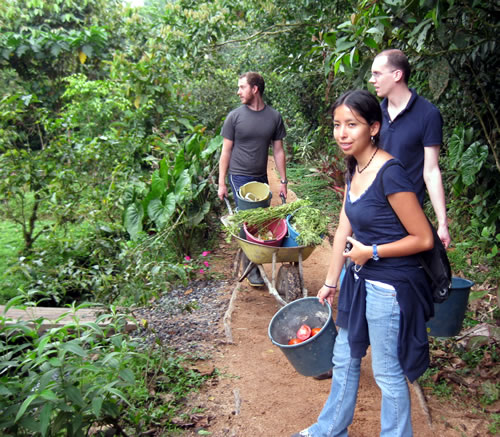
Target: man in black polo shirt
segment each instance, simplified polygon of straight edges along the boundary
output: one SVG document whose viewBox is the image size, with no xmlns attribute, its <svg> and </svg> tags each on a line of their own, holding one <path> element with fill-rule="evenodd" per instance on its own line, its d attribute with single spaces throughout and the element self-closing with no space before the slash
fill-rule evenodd
<svg viewBox="0 0 500 437">
<path fill-rule="evenodd" d="M 275 162 L 281 178 L 280 194 L 287 196 L 286 163 L 283 141 L 286 131 L 280 113 L 264 103 L 263 96 L 265 85 L 263 77 L 256 72 L 249 72 L 240 76 L 238 83 L 238 92 L 242 105 L 229 113 L 223 125 L 222 134 L 224 141 L 219 164 L 218 197 L 222 200 L 228 193 L 226 182 L 227 176 L 236 200 L 239 188 L 246 183 L 254 181 L 268 183 L 267 170 L 268 150 L 272 145 Z M 254 268 L 248 276 L 249 283 L 254 286 L 265 285 L 258 269 Z"/>
<path fill-rule="evenodd" d="M 369 82 L 374 85 L 378 97 L 384 97 L 381 106 L 383 117 L 383 122 L 380 134 L 380 142 L 383 148 L 402 162 L 416 188 L 416 192 L 420 202 L 423 206 L 426 187 L 438 221 L 438 227 L 437 232 L 445 247 L 449 246 L 451 240 L 448 229 L 443 183 L 438 161 L 440 146 L 442 142 L 442 118 L 440 112 L 435 106 L 407 86 L 411 71 L 408 59 L 401 50 L 390 49 L 382 52 L 375 57 L 372 66 L 372 74 Z"/>
</svg>

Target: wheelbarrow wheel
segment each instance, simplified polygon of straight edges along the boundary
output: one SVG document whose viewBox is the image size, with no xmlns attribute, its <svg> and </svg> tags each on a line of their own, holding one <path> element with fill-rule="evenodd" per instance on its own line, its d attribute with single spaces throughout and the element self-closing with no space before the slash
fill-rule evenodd
<svg viewBox="0 0 500 437">
<path fill-rule="evenodd" d="M 280 296 L 288 303 L 302 297 L 302 287 L 301 285 L 299 269 L 297 265 L 289 264 L 283 264 L 280 268 L 278 272 L 276 284 L 276 288 Z"/>
</svg>

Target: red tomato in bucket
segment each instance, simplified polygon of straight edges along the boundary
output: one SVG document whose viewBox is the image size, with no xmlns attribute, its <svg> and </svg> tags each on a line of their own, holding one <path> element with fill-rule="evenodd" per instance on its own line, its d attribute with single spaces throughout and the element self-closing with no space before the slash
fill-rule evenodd
<svg viewBox="0 0 500 437">
<path fill-rule="evenodd" d="M 320 332 L 321 328 L 313 328 L 311 331 L 311 336 L 313 336 Z"/>
<path fill-rule="evenodd" d="M 293 345 L 301 343 L 302 341 L 297 338 L 291 338 L 293 339 L 289 340 L 288 345 Z"/>
<path fill-rule="evenodd" d="M 304 324 L 298 330 L 296 335 L 299 340 L 304 341 L 311 337 L 311 329 L 308 325 Z"/>
</svg>

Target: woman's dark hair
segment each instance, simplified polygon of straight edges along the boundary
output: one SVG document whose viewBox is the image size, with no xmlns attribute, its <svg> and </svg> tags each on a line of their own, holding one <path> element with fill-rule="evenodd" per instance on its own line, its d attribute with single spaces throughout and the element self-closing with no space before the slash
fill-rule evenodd
<svg viewBox="0 0 500 437">
<path fill-rule="evenodd" d="M 370 125 L 371 125 L 375 122 L 382 124 L 382 112 L 377 98 L 368 91 L 359 89 L 349 91 L 340 96 L 333 105 L 332 110 L 332 115 L 339 106 L 344 105 L 358 114 Z M 355 158 L 352 155 L 345 158 L 347 170 L 346 179 L 351 180 L 357 163 Z M 374 144 L 378 146 L 380 135 L 380 130 L 373 138 Z"/>
</svg>

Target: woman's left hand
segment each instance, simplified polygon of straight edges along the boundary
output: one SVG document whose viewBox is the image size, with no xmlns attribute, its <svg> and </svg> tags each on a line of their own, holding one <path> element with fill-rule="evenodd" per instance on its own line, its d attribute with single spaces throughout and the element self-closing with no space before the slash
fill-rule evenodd
<svg viewBox="0 0 500 437">
<path fill-rule="evenodd" d="M 367 246 L 363 244 L 350 236 L 346 238 L 352 245 L 351 250 L 343 253 L 343 256 L 347 258 L 348 257 L 357 265 L 363 266 L 370 258 L 372 258 L 372 254 L 373 250 L 371 246 Z"/>
</svg>

